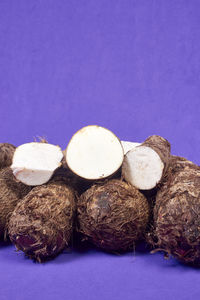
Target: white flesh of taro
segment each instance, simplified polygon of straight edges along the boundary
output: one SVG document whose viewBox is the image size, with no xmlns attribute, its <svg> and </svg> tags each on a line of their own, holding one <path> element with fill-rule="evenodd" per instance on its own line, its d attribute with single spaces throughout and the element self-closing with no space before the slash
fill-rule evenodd
<svg viewBox="0 0 200 300">
<path fill-rule="evenodd" d="M 128 151 L 129 151 L 136 147 L 137 146 L 141 145 L 141 143 L 133 142 L 125 141 L 121 141 L 122 146 L 124 150 L 124 155 L 126 155 Z"/>
<path fill-rule="evenodd" d="M 115 173 L 119 169 L 122 164 L 124 155 L 123 149 L 120 140 L 110 131 L 102 127 L 93 125 L 82 128 L 77 132 L 76 132 L 70 141 L 67 147 L 66 152 L 66 161 L 70 169 L 76 174 L 83 178 L 93 180 L 107 177 Z"/>
<path fill-rule="evenodd" d="M 143 146 L 138 146 L 128 152 L 125 156 L 124 161 L 122 167 L 122 173 L 125 180 L 137 188 L 143 190 L 149 190 L 155 187 L 162 177 L 164 166 L 163 162 L 159 156 L 156 151 L 149 147 Z"/>
<path fill-rule="evenodd" d="M 63 153 L 59 146 L 52 145 L 47 143 L 40 143 L 34 142 L 30 143 L 24 144 L 16 148 L 13 158 L 13 162 L 12 163 L 11 168 L 16 179 L 22 182 L 27 185 L 34 186 L 43 184 L 49 181 L 53 174 L 56 169 L 61 165 L 61 161 L 63 157 Z"/>
</svg>

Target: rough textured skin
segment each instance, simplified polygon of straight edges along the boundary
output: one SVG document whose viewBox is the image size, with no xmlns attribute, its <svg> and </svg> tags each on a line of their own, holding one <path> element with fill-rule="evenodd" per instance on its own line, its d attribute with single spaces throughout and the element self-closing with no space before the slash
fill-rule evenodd
<svg viewBox="0 0 200 300">
<path fill-rule="evenodd" d="M 12 160 L 14 152 L 16 148 L 16 147 L 11 144 L 7 143 L 0 143 L 0 169 L 2 169 L 6 167 L 8 167 L 12 164 Z"/>
<path fill-rule="evenodd" d="M 31 189 L 31 187 L 27 186 L 22 183 L 16 181 L 12 173 L 12 170 L 8 167 L 3 169 L 0 172 L 0 237 L 6 237 L 6 231 L 7 223 L 11 215 L 20 199 L 24 197 Z"/>
<path fill-rule="evenodd" d="M 157 212 L 161 204 L 162 206 L 170 199 L 167 197 L 163 197 L 162 195 L 162 191 L 166 189 L 170 189 L 179 179 L 178 175 L 179 175 L 181 171 L 187 172 L 193 169 L 194 170 L 199 170 L 200 168 L 200 167 L 185 158 L 171 155 L 169 162 L 169 165 L 168 170 L 165 175 L 162 182 L 157 190 L 157 195 L 155 203 L 154 214 L 154 218 L 158 217 L 157 216 Z M 183 182 L 178 182 L 179 185 Z M 176 185 L 175 188 L 177 187 Z"/>
<path fill-rule="evenodd" d="M 114 179 L 108 181 L 103 184 L 98 184 L 94 185 L 88 190 L 82 194 L 78 202 L 78 231 L 91 240 L 97 246 L 108 251 L 123 251 L 133 247 L 137 240 L 143 237 L 149 218 L 149 207 L 148 202 L 144 195 L 140 193 L 137 189 L 126 183 L 120 180 Z"/>
<path fill-rule="evenodd" d="M 174 156 L 172 156 L 170 162 L 169 170 L 165 179 L 156 196 L 156 203 L 154 209 L 154 247 L 161 249 L 177 258 L 183 262 L 198 265 L 200 264 L 200 167 L 185 159 Z"/>
<path fill-rule="evenodd" d="M 163 174 L 166 172 L 169 164 L 171 147 L 170 143 L 167 140 L 160 136 L 156 135 L 153 135 L 149 137 L 139 146 L 137 147 L 144 146 L 149 147 L 153 149 L 158 154 L 164 165 Z"/>
<path fill-rule="evenodd" d="M 65 248 L 69 243 L 72 235 L 73 223 L 75 208 L 75 195 L 73 190 L 62 181 L 57 180 L 48 184 L 36 187 L 18 204 L 10 219 L 8 229 L 10 238 L 18 250 L 24 251 L 26 255 L 40 262 L 55 256 Z"/>
</svg>

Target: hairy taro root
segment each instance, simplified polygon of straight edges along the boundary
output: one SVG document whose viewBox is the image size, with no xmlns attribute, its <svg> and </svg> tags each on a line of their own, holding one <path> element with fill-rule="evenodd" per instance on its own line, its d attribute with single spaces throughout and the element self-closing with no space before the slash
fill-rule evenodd
<svg viewBox="0 0 200 300">
<path fill-rule="evenodd" d="M 67 246 L 68 246 L 72 235 L 74 215 L 75 211 L 75 195 L 72 188 L 61 181 L 57 181 L 56 180 L 45 185 L 36 187 L 18 204 L 11 217 L 9 223 L 8 230 L 11 241 L 13 242 L 18 250 L 22 250 L 27 256 L 40 262 L 54 257 Z"/>
<path fill-rule="evenodd" d="M 135 147 L 126 153 L 123 163 L 122 168 L 122 175 L 125 180 L 137 188 L 141 190 L 149 190 L 155 188 L 162 180 L 167 170 L 170 158 L 170 144 L 167 140 L 162 137 L 155 135 L 148 137 L 142 144 Z"/>
<path fill-rule="evenodd" d="M 12 164 L 12 160 L 15 150 L 16 147 L 11 144 L 7 143 L 0 143 L 0 169 L 2 169 L 6 167 L 8 167 Z"/>
<path fill-rule="evenodd" d="M 154 211 L 154 230 L 153 235 L 154 239 L 152 242 L 153 246 L 159 250 L 162 250 L 183 262 L 196 265 L 200 265 L 200 167 L 185 159 L 177 156 L 171 156 L 170 165 L 164 181 L 157 193 Z"/>
<path fill-rule="evenodd" d="M 2 169 L 0 172 L 0 237 L 6 236 L 7 223 L 18 202 L 31 190 L 31 187 L 27 186 L 22 183 L 16 181 L 12 173 L 11 169 L 9 167 Z"/>
<path fill-rule="evenodd" d="M 137 240 L 143 237 L 149 218 L 149 206 L 146 198 L 135 188 L 121 180 L 113 179 L 101 184 L 94 185 L 80 196 L 78 203 L 78 231 L 81 233 L 97 246 L 108 251 L 123 251 L 132 248 Z"/>
</svg>

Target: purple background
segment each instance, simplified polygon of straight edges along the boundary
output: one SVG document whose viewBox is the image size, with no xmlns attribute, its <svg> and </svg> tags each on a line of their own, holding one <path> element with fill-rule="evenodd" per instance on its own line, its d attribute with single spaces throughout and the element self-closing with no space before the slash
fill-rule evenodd
<svg viewBox="0 0 200 300">
<path fill-rule="evenodd" d="M 0 0 L 0 140 L 18 145 L 32 140 L 37 136 L 47 137 L 49 142 L 61 145 L 64 148 L 75 131 L 88 124 L 98 124 L 113 130 L 122 140 L 142 141 L 151 134 L 159 134 L 171 141 L 173 153 L 184 156 L 200 164 L 199 154 L 200 148 L 200 2 L 196 0 L 159 0 L 95 0 L 53 1 Z M 165 261 L 162 254 L 151 255 L 144 251 L 118 256 L 111 255 L 92 249 L 82 252 L 75 250 L 71 253 L 61 255 L 53 261 L 40 265 L 24 258 L 22 253 L 16 254 L 13 246 L 0 244 L 0 299 L 18 300 L 41 299 L 116 299 L 198 299 L 200 294 L 200 270 L 184 266 L 171 259 Z"/>
</svg>

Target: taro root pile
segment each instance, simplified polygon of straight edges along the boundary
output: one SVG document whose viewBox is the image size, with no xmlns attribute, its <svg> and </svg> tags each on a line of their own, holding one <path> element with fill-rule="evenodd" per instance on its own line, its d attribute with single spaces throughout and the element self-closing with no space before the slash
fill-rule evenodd
<svg viewBox="0 0 200 300">
<path fill-rule="evenodd" d="M 40 262 L 52 259 L 72 244 L 73 235 L 78 236 L 80 243 L 86 239 L 103 250 L 118 253 L 133 250 L 138 242 L 142 240 L 152 248 L 151 252 L 162 251 L 168 256 L 172 256 L 185 263 L 200 266 L 200 167 L 184 158 L 171 155 L 170 143 L 165 139 L 157 135 L 150 136 L 142 143 L 120 141 L 118 137 L 109 130 L 100 126 L 93 125 L 82 128 L 74 134 L 64 151 L 58 146 L 50 144 L 45 141 L 27 143 L 16 147 L 7 143 L 0 144 L 0 235 L 2 239 L 9 239 L 16 246 L 17 250 L 22 250 L 28 257 Z"/>
</svg>

